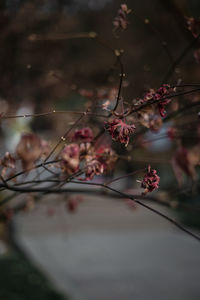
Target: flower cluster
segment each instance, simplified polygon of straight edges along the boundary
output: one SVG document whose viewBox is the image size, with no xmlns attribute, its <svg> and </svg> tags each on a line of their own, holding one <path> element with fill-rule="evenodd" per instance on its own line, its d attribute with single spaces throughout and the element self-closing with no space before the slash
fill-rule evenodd
<svg viewBox="0 0 200 300">
<path fill-rule="evenodd" d="M 85 175 L 87 180 L 91 180 L 96 175 L 98 176 L 104 173 L 104 167 L 102 163 L 98 160 L 95 158 L 93 159 L 92 160 L 87 162 L 86 165 Z"/>
<path fill-rule="evenodd" d="M 114 30 L 120 29 L 119 28 L 123 30 L 127 28 L 128 23 L 127 19 L 127 15 L 131 12 L 130 8 L 129 10 L 126 4 L 121 4 L 116 17 L 115 18 L 113 22 L 114 28 Z"/>
<path fill-rule="evenodd" d="M 147 128 L 155 132 L 158 132 L 162 126 L 162 118 L 156 113 L 155 112 L 154 107 L 151 105 L 150 105 L 143 108 L 137 112 L 137 119 L 140 123 L 141 124 Z M 141 103 L 139 104 L 140 106 L 141 104 Z M 144 103 L 143 101 L 142 104 Z M 137 104 L 138 105 L 138 101 Z"/>
<path fill-rule="evenodd" d="M 134 133 L 136 128 L 134 124 L 130 124 L 132 125 L 126 124 L 123 120 L 115 118 L 115 119 L 112 120 L 107 122 L 105 125 L 105 127 L 108 131 L 112 137 L 112 139 L 121 143 L 125 144 L 126 147 L 129 143 L 130 135 Z"/>
<path fill-rule="evenodd" d="M 110 147 L 106 146 L 107 147 L 102 146 L 96 150 L 96 156 L 98 160 L 101 164 L 106 172 L 112 170 L 114 166 L 117 159 L 116 153 Z"/>
<path fill-rule="evenodd" d="M 90 141 L 93 137 L 93 131 L 89 128 L 83 128 L 74 132 L 73 140 L 81 140 L 80 144 L 76 143 L 66 145 L 61 154 L 61 160 L 60 164 L 63 171 L 68 175 L 70 175 L 76 172 L 80 169 L 80 164 L 82 167 L 82 171 L 85 175 L 85 179 L 81 178 L 81 180 L 91 180 L 95 175 L 98 176 L 108 171 L 113 167 L 116 160 L 116 156 L 114 151 L 109 148 L 111 147 L 103 146 L 99 148 L 94 147 Z"/>
<path fill-rule="evenodd" d="M 144 188 L 144 192 L 143 193 L 144 195 L 148 193 L 149 192 L 151 192 L 158 188 L 159 184 L 160 178 L 157 174 L 157 171 L 155 169 L 151 169 L 151 167 L 149 164 L 148 169 L 146 174 L 145 174 L 141 183 L 141 187 Z"/>
<path fill-rule="evenodd" d="M 171 86 L 167 84 L 163 84 L 157 91 L 153 89 L 150 89 L 145 95 L 143 101 L 145 102 L 151 100 L 155 100 L 160 101 L 158 104 L 159 114 L 160 112 L 161 117 L 164 117 L 166 113 L 165 108 L 165 106 L 171 102 L 171 99 L 167 98 L 166 99 L 164 98 L 169 96 L 171 92 L 175 91 L 175 89 L 170 87 Z"/>
<path fill-rule="evenodd" d="M 65 173 L 69 175 L 74 173 L 78 171 L 79 169 L 80 157 L 79 159 L 80 153 L 79 146 L 76 144 L 70 144 L 65 146 L 61 154 L 61 167 Z"/>
</svg>

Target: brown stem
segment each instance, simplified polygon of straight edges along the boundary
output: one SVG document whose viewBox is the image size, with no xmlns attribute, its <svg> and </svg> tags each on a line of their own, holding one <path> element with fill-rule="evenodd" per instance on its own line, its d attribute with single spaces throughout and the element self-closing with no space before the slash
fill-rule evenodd
<svg viewBox="0 0 200 300">
<path fill-rule="evenodd" d="M 184 232 L 199 241 L 200 241 L 200 236 L 197 235 L 187 229 L 181 225 L 173 219 L 167 216 L 159 211 L 144 203 L 137 199 L 141 199 L 141 196 L 135 195 L 130 195 L 112 188 L 103 184 L 94 183 L 90 182 L 90 183 L 86 182 L 72 181 L 71 182 L 75 183 L 92 185 L 104 188 L 118 194 L 123 198 L 127 198 L 142 206 L 151 211 L 170 222 L 171 223 Z M 38 192 L 45 193 L 77 193 L 77 189 L 69 189 L 51 188 L 53 189 L 47 188 L 20 188 L 13 186 L 11 186 L 7 185 L 6 188 L 10 190 L 22 193 Z M 80 194 L 81 193 L 85 191 L 79 190 Z M 3 184 L 0 187 L 5 187 Z M 1 202 L 0 205 L 2 205 Z M 92 194 L 92 189 L 91 192 Z"/>
</svg>

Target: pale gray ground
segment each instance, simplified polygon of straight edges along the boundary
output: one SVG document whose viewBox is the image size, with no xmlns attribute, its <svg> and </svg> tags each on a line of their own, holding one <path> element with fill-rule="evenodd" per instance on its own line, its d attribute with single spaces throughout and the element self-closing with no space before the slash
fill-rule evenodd
<svg viewBox="0 0 200 300">
<path fill-rule="evenodd" d="M 63 204 L 59 204 L 55 215 L 51 217 L 46 216 L 47 205 L 44 205 L 32 212 L 25 215 L 19 215 L 16 220 L 17 238 L 27 252 L 61 290 L 71 294 L 73 300 L 158 300 L 200 300 L 200 244 L 174 227 L 166 221 L 143 208 L 139 208 L 134 211 L 127 207 L 122 201 L 90 196 L 81 204 L 77 213 L 73 215 L 66 214 Z M 160 206 L 155 206 L 168 214 L 168 210 L 164 210 Z"/>
</svg>

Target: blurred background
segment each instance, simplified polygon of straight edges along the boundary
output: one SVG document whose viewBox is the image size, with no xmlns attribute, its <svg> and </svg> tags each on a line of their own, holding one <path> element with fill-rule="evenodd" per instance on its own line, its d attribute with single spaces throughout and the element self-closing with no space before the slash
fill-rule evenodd
<svg viewBox="0 0 200 300">
<path fill-rule="evenodd" d="M 200 66 L 194 55 L 195 49 L 199 49 L 198 43 L 188 48 L 193 42 L 193 37 L 187 26 L 186 17 L 200 18 L 200 2 L 196 0 L 154 0 L 126 1 L 127 6 L 133 11 L 128 15 L 129 24 L 126 30 L 113 33 L 113 21 L 122 2 L 115 0 L 0 0 L 0 99 L 1 115 L 9 115 L 46 112 L 54 110 L 83 110 L 99 97 L 103 101 L 117 93 L 119 75 L 119 67 L 113 54 L 106 46 L 90 38 L 77 38 L 77 33 L 96 32 L 105 44 L 115 49 L 124 49 L 123 62 L 126 75 L 123 86 L 122 94 L 124 101 L 130 103 L 136 98 L 142 98 L 149 88 L 159 88 L 162 83 L 199 83 L 200 75 Z M 27 210 L 16 215 L 5 232 L 5 224 L 1 223 L 0 266 L 0 299 L 79 299 L 93 300 L 150 299 L 198 300 L 200 296 L 200 287 L 198 283 L 200 272 L 200 247 L 198 242 L 178 231 L 164 220 L 142 208 L 137 207 L 123 200 L 88 196 L 84 194 L 82 203 L 75 214 L 70 214 L 66 207 L 65 196 L 47 196 L 42 203 L 30 205 Z M 199 143 L 192 135 L 199 125 L 198 108 L 185 112 L 176 119 L 165 123 L 159 132 L 138 131 L 137 140 L 132 140 L 128 149 L 132 157 L 131 161 L 123 160 L 118 163 L 115 173 L 119 176 L 132 171 L 146 167 L 149 163 L 158 170 L 161 181 L 158 201 L 151 201 L 150 204 L 198 232 L 200 227 L 200 197 L 198 180 L 194 185 L 186 175 L 181 193 L 171 164 L 177 144 L 167 136 L 167 130 L 172 126 L 177 126 L 182 134 L 187 133 L 184 137 L 184 145 L 195 150 L 191 153 L 199 160 Z M 0 150 L 1 156 L 7 150 L 13 152 L 22 132 L 32 131 L 39 134 L 53 145 L 74 120 L 74 116 L 66 114 L 35 118 L 2 120 L 0 131 Z M 115 183 L 114 187 L 138 192 L 138 175 Z M 82 122 L 81 127 L 90 123 L 96 134 L 102 121 L 96 118 L 88 117 Z M 179 105 L 191 100 L 191 96 L 182 96 L 173 102 L 172 111 L 176 112 Z M 171 66 L 188 47 L 184 57 L 168 77 L 168 72 Z M 112 148 L 126 157 L 128 152 L 114 142 Z M 195 171 L 199 179 L 199 166 Z M 194 101 L 200 101 L 197 94 Z M 1 200 L 6 195 L 1 193 Z"/>
</svg>

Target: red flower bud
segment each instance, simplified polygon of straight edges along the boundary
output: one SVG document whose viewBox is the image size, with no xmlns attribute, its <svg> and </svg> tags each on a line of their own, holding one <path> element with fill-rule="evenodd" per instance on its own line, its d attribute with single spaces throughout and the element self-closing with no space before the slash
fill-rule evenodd
<svg viewBox="0 0 200 300">
<path fill-rule="evenodd" d="M 83 128 L 79 130 L 76 130 L 72 138 L 73 141 L 82 140 L 80 141 L 88 142 L 92 141 L 93 137 L 93 133 L 91 129 L 87 127 L 85 128 Z"/>
<path fill-rule="evenodd" d="M 134 124 L 130 125 L 126 124 L 125 122 L 120 119 L 114 119 L 106 124 L 105 127 L 111 135 L 113 140 L 117 141 L 124 144 L 127 146 L 129 142 L 130 136 L 133 132 L 134 134 L 135 128 L 136 128 Z"/>
<path fill-rule="evenodd" d="M 151 169 L 151 166 L 148 166 L 148 170 L 146 174 L 145 174 L 141 183 L 141 187 L 145 189 L 143 193 L 144 195 L 149 192 L 151 192 L 156 189 L 157 189 L 159 185 L 160 178 L 157 174 L 157 171 L 153 169 Z"/>
</svg>

